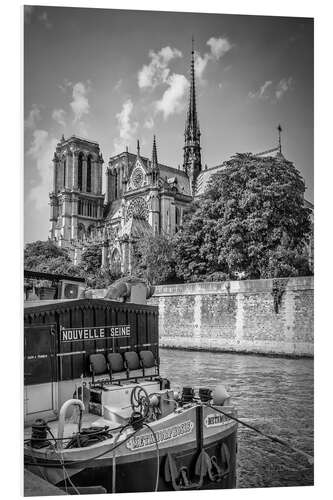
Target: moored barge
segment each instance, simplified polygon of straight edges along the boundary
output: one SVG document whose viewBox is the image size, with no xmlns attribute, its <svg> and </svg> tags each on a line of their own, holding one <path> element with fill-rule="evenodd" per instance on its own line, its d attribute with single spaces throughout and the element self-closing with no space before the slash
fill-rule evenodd
<svg viewBox="0 0 333 500">
<path fill-rule="evenodd" d="M 216 488 L 232 488 L 236 486 L 237 427 L 235 408 L 230 404 L 230 398 L 223 387 L 207 388 L 184 387 L 178 391 L 159 372 L 158 308 L 147 304 L 101 299 L 81 299 L 27 303 L 25 309 L 25 431 L 24 454 L 26 468 L 67 492 L 76 494 L 86 486 L 101 486 L 108 492 L 135 492 Z M 135 297 L 135 285 L 130 296 Z"/>
</svg>

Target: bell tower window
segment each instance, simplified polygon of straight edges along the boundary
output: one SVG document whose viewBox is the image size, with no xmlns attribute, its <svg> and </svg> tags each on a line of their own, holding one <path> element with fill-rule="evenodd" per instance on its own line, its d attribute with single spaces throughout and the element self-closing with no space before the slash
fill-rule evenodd
<svg viewBox="0 0 333 500">
<path fill-rule="evenodd" d="M 66 186 L 66 158 L 63 163 L 63 185 L 65 189 Z"/>
<path fill-rule="evenodd" d="M 79 191 L 82 191 L 82 186 L 83 172 L 83 155 L 81 152 L 78 157 L 78 187 Z"/>
<path fill-rule="evenodd" d="M 87 159 L 87 183 L 86 188 L 87 192 L 91 192 L 91 183 L 92 169 L 91 160 L 91 156 L 89 155 Z"/>
</svg>

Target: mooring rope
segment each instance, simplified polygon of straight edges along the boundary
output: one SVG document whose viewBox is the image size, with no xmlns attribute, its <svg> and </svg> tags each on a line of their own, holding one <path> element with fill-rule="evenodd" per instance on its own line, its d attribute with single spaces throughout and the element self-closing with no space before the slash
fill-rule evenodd
<svg viewBox="0 0 333 500">
<path fill-rule="evenodd" d="M 266 433 L 255 427 L 251 425 L 246 423 L 238 418 L 231 415 L 217 408 L 210 404 L 206 404 L 206 406 L 220 413 L 242 425 L 250 429 L 268 439 L 272 441 L 272 442 L 276 442 L 289 449 L 305 457 L 311 465 L 314 463 L 314 457 L 311 455 L 283 440 L 277 436 L 271 435 Z"/>
<path fill-rule="evenodd" d="M 156 492 L 158 491 L 159 479 L 160 459 L 159 448 L 158 444 L 158 440 L 155 432 L 147 422 L 144 422 L 143 425 L 148 428 L 151 433 L 153 436 L 155 442 L 156 450 L 156 461 L 157 461 L 155 489 L 154 491 Z"/>
</svg>

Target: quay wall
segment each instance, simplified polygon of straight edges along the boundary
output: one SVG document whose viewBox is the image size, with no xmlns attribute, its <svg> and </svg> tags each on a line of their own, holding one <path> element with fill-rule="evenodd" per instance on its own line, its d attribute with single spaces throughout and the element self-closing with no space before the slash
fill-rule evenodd
<svg viewBox="0 0 333 500">
<path fill-rule="evenodd" d="M 159 334 L 161 347 L 217 351 L 256 353 L 271 355 L 300 356 L 313 356 L 313 330 L 314 288 L 313 277 L 278 278 L 276 279 L 197 283 L 157 286 L 154 295 L 148 302 L 159 307 Z"/>
</svg>

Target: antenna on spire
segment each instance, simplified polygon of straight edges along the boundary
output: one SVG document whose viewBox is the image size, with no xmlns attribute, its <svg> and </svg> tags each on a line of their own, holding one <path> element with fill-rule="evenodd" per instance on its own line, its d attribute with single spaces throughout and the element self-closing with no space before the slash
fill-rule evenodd
<svg viewBox="0 0 333 500">
<path fill-rule="evenodd" d="M 281 155 L 281 136 L 282 128 L 280 124 L 279 124 L 277 128 L 278 132 L 278 146 L 279 152 Z"/>
<path fill-rule="evenodd" d="M 192 55 L 194 52 L 194 37 L 192 34 Z"/>
</svg>

